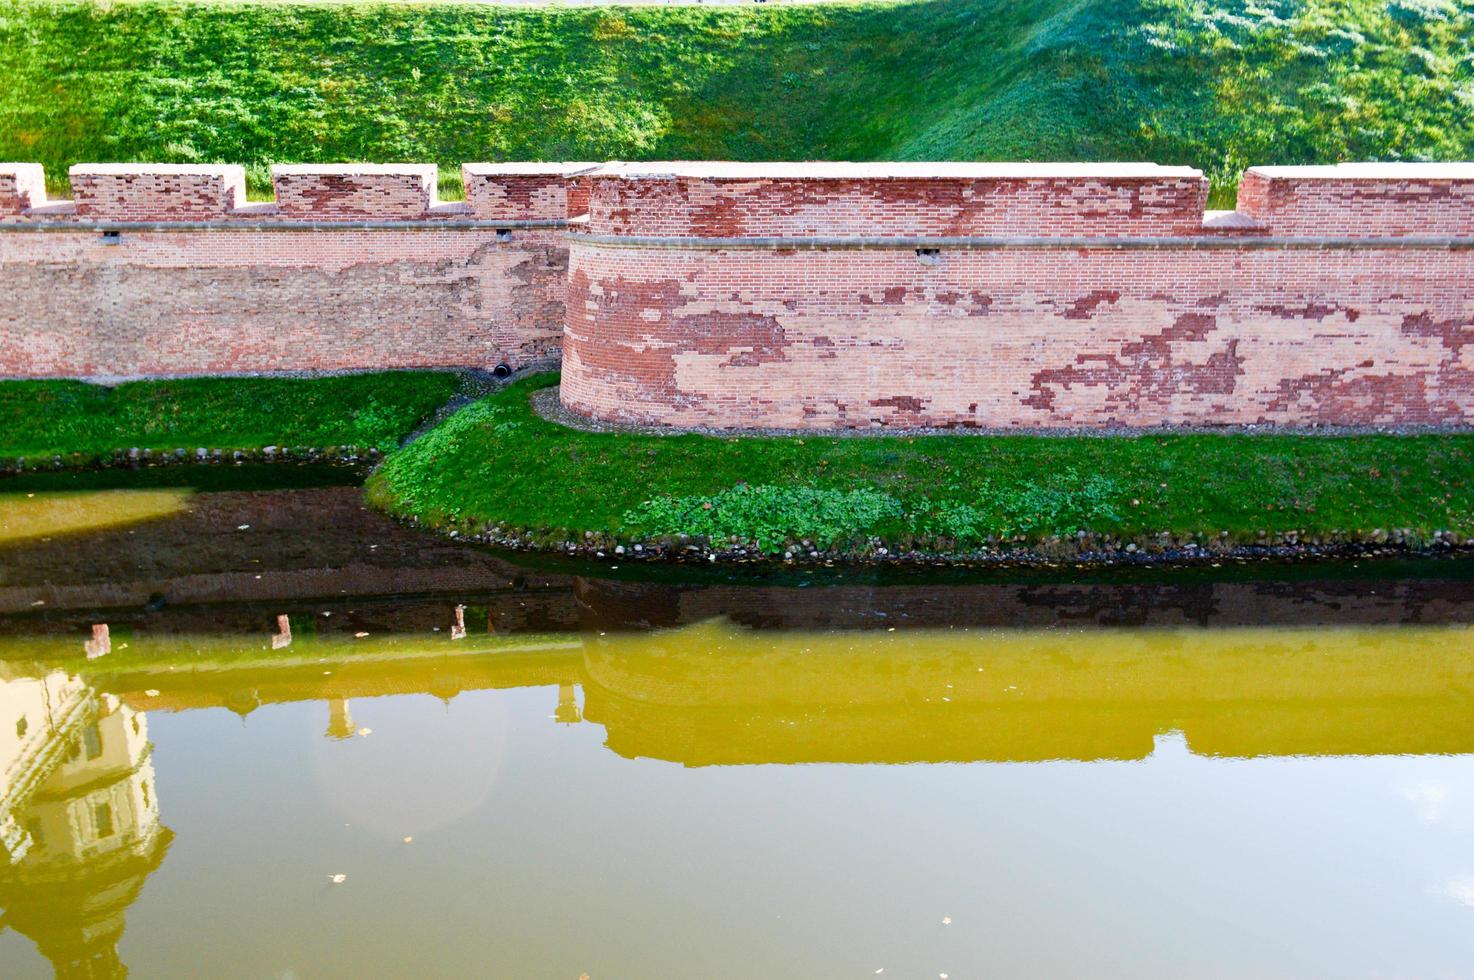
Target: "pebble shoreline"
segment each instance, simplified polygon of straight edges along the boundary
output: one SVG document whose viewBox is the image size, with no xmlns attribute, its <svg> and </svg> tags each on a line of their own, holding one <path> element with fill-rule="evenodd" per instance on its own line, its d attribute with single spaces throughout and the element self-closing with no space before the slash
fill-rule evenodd
<svg viewBox="0 0 1474 980">
<path fill-rule="evenodd" d="M 1474 553 L 1474 539 L 1439 530 L 1425 541 L 1409 529 L 1376 529 L 1363 535 L 1321 536 L 1303 539 L 1299 532 L 1263 533 L 1263 542 L 1246 544 L 1220 539 L 1199 543 L 1194 535 L 1146 535 L 1124 540 L 1083 531 L 1074 536 L 1041 540 L 1001 542 L 981 549 L 953 551 L 890 547 L 874 539 L 865 550 L 823 549 L 803 540 L 779 552 L 765 552 L 749 545 L 714 547 L 707 542 L 681 536 L 626 544 L 586 531 L 583 540 L 548 541 L 536 532 L 492 528 L 475 532 L 429 525 L 412 516 L 398 518 L 403 524 L 459 541 L 512 551 L 567 556 L 608 562 L 635 561 L 647 562 L 800 565 L 1018 567 L 1070 564 L 1099 566 L 1177 564 L 1210 565 L 1227 561 L 1284 560 L 1298 559 L 1343 560 L 1398 556 L 1445 556 L 1457 553 Z"/>
</svg>

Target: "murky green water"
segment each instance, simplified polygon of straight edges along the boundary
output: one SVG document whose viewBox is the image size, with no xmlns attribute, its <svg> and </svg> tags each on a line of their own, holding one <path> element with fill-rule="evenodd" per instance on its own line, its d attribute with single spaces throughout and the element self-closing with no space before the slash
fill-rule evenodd
<svg viewBox="0 0 1474 980">
<path fill-rule="evenodd" d="M 1249 567 L 1091 576 L 1074 569 L 986 576 L 838 573 L 777 578 L 517 563 L 401 530 L 361 510 L 352 487 L 86 495 L 76 488 L 18 490 L 0 505 L 0 845 L 0 975 L 319 977 L 355 976 L 636 977 L 1474 977 L 1474 589 L 1466 563 L 1350 567 Z"/>
</svg>

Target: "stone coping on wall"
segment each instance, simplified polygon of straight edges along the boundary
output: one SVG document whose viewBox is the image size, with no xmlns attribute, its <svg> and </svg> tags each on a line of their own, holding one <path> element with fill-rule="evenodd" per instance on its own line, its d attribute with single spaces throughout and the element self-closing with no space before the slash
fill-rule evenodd
<svg viewBox="0 0 1474 980">
<path fill-rule="evenodd" d="M 1117 162 L 1095 163 L 1069 162 L 1044 163 L 972 162 L 826 162 L 822 161 L 792 162 L 663 161 L 659 162 L 614 162 L 604 165 L 593 176 L 600 178 L 633 179 L 685 178 L 722 181 L 781 180 L 925 180 L 1108 179 L 1156 180 L 1165 177 L 1201 178 L 1202 171 L 1186 166 L 1167 166 L 1145 162 Z"/>
<path fill-rule="evenodd" d="M 1474 162 L 1356 162 L 1328 165 L 1272 166 L 1253 166 L 1250 171 L 1277 179 L 1316 181 L 1333 180 L 1402 180 L 1413 178 L 1425 180 L 1474 181 Z"/>
</svg>

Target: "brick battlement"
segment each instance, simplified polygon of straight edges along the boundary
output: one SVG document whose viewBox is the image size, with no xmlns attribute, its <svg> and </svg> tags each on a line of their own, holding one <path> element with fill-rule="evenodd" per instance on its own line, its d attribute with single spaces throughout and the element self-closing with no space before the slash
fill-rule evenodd
<svg viewBox="0 0 1474 980">
<path fill-rule="evenodd" d="M 472 163 L 462 166 L 465 202 L 438 202 L 434 164 L 308 164 L 272 166 L 275 201 L 246 203 L 244 169 L 235 165 L 84 164 L 71 167 L 72 201 L 48 201 L 39 164 L 0 163 L 0 221 L 151 222 L 385 222 L 448 219 L 494 222 L 557 222 L 588 215 L 581 230 L 593 236 L 638 238 L 1071 238 L 1143 239 L 1203 236 L 1348 237 L 1474 236 L 1474 164 L 1356 164 L 1327 167 L 1255 167 L 1244 174 L 1236 212 L 1205 211 L 1209 183 L 1198 170 L 1149 164 L 825 163 L 677 163 Z"/>
<path fill-rule="evenodd" d="M 1255 167 L 1245 172 L 1238 194 L 1238 211 L 1276 236 L 1338 236 L 1353 237 L 1437 235 L 1474 236 L 1474 163 L 1447 164 L 1348 164 L 1318 167 Z"/>
<path fill-rule="evenodd" d="M 486 220 L 530 220 L 579 217 L 588 211 L 588 175 L 598 169 L 600 165 L 589 163 L 525 164 L 465 164 L 462 169 L 467 203 L 475 217 Z"/>
<path fill-rule="evenodd" d="M 0 221 L 147 222 L 374 222 L 454 220 L 562 222 L 587 210 L 587 190 L 580 176 L 595 168 L 593 164 L 467 164 L 462 168 L 468 199 L 464 202 L 437 201 L 438 167 L 432 164 L 345 164 L 275 165 L 271 170 L 275 201 L 246 202 L 244 167 L 229 165 L 84 164 L 70 168 L 71 201 L 48 201 L 42 168 L 36 164 L 0 163 Z"/>
<path fill-rule="evenodd" d="M 1145 164 L 467 163 L 464 202 L 438 202 L 432 164 L 274 166 L 275 202 L 246 203 L 240 166 L 81 165 L 71 170 L 73 201 L 47 202 L 40 166 L 0 163 L 0 263 L 8 298 L 0 314 L 0 376 L 114 376 L 525 364 L 562 355 L 564 405 L 598 419 L 678 426 L 840 428 L 943 426 L 1028 429 L 1198 425 L 1474 426 L 1474 163 L 1251 168 L 1243 177 L 1236 211 L 1205 211 L 1209 183 L 1196 169 Z"/>
<path fill-rule="evenodd" d="M 0 163 L 0 215 L 27 213 L 32 207 L 43 206 L 46 202 L 44 171 L 40 164 L 28 163 Z"/>
<path fill-rule="evenodd" d="M 748 237 L 856 236 L 878 237 L 1027 235 L 1036 236 L 1175 236 L 1201 232 L 1209 181 L 1196 169 L 1145 164 L 743 164 L 675 163 L 613 165 L 591 174 L 590 233 L 629 236 Z"/>
<path fill-rule="evenodd" d="M 225 217 L 245 203 L 245 172 L 242 166 L 155 165 L 144 167 L 125 164 L 88 164 L 71 167 L 69 174 L 76 216 L 84 219 L 141 221 L 218 219 Z"/>
</svg>

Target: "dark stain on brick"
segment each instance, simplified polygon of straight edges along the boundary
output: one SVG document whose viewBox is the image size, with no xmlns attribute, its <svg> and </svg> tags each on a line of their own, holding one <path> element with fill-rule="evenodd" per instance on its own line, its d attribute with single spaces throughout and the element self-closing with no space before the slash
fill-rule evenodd
<svg viewBox="0 0 1474 980">
<path fill-rule="evenodd" d="M 712 312 L 673 318 L 679 340 L 675 348 L 679 353 L 693 352 L 705 355 L 731 355 L 722 365 L 736 367 L 754 367 L 765 363 L 785 361 L 788 343 L 785 331 L 774 317 L 753 313 Z"/>
<path fill-rule="evenodd" d="M 772 316 L 740 312 L 711 312 L 687 315 L 676 313 L 684 303 L 679 280 L 670 279 L 647 282 L 618 277 L 600 281 L 597 294 L 584 270 L 577 270 L 570 280 L 567 346 L 588 367 L 636 389 L 641 396 L 688 408 L 698 405 L 708 397 L 704 393 L 679 390 L 675 377 L 677 355 L 689 353 L 722 358 L 721 367 L 748 368 L 785 360 L 789 341 L 781 324 Z M 654 310 L 660 316 L 648 321 L 641 314 Z"/>
<path fill-rule="evenodd" d="M 919 414 L 924 410 L 925 400 L 914 396 L 891 396 L 886 398 L 870 400 L 868 404 L 873 407 L 889 407 L 903 413 Z"/>
<path fill-rule="evenodd" d="M 1267 406 L 1268 413 L 1303 421 L 1335 425 L 1348 418 L 1402 420 L 1415 419 L 1433 423 L 1462 421 L 1463 413 L 1453 399 L 1431 399 L 1427 376 L 1396 374 L 1349 376 L 1352 368 L 1338 368 L 1279 380 L 1275 397 Z"/>
<path fill-rule="evenodd" d="M 1113 304 L 1119 301 L 1121 295 L 1119 291 L 1111 290 L 1093 290 L 1088 294 L 1075 301 L 1064 313 L 1066 319 L 1087 319 L 1091 317 L 1099 306 L 1105 303 Z"/>
<path fill-rule="evenodd" d="M 1435 320 L 1427 311 L 1417 314 L 1409 314 L 1404 317 L 1400 330 L 1404 335 L 1438 339 L 1443 346 L 1452 351 L 1455 357 L 1461 356 L 1464 347 L 1474 342 L 1474 318 Z"/>
<path fill-rule="evenodd" d="M 1297 307 L 1281 304 L 1257 305 L 1252 308 L 1285 319 L 1301 319 L 1321 321 L 1326 317 L 1341 312 L 1349 322 L 1354 322 L 1361 316 L 1357 309 L 1330 304 L 1308 303 L 1303 306 Z"/>
<path fill-rule="evenodd" d="M 1181 362 L 1174 357 L 1173 344 L 1204 342 L 1216 327 L 1216 317 L 1198 313 L 1179 314 L 1172 327 L 1137 341 L 1122 344 L 1116 353 L 1086 353 L 1077 355 L 1075 364 L 1064 367 L 1040 370 L 1031 377 L 1031 393 L 1021 404 L 1045 411 L 1054 409 L 1058 390 L 1077 386 L 1109 388 L 1105 406 L 1111 410 L 1137 410 L 1143 405 L 1164 404 L 1175 394 L 1226 395 L 1234 393 L 1238 377 L 1244 373 L 1244 358 L 1238 354 L 1238 340 L 1232 340 L 1201 363 Z"/>
</svg>

